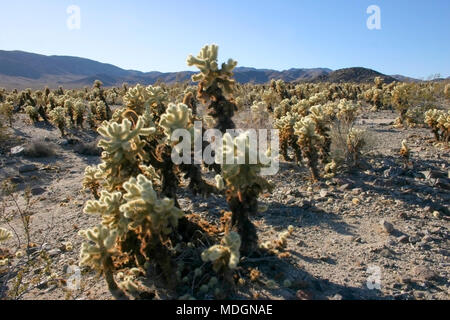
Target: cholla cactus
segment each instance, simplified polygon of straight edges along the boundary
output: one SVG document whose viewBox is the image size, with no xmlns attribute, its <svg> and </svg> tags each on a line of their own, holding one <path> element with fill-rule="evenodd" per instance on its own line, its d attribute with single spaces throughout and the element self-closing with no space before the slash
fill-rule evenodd
<svg viewBox="0 0 450 320">
<path fill-rule="evenodd" d="M 349 131 L 349 132 L 347 136 L 347 142 L 348 156 L 354 165 L 357 165 L 358 162 L 361 154 L 361 152 L 366 143 L 365 137 L 366 131 L 361 129 L 353 128 Z"/>
<path fill-rule="evenodd" d="M 296 136 L 298 136 L 297 144 L 299 145 L 302 151 L 302 155 L 306 160 L 312 176 L 313 180 L 317 180 L 319 177 L 318 166 L 317 168 L 319 158 L 317 146 L 323 144 L 323 137 L 316 133 L 316 125 L 314 120 L 310 116 L 306 116 L 297 122 L 294 126 L 294 131 Z"/>
<path fill-rule="evenodd" d="M 57 107 L 55 108 L 49 112 L 50 120 L 55 126 L 57 126 L 60 131 L 62 137 L 65 135 L 64 129 L 65 131 L 66 122 L 65 115 L 65 111 L 63 107 Z"/>
<path fill-rule="evenodd" d="M 164 132 L 169 139 L 170 139 L 173 132 L 177 129 L 187 129 L 192 123 L 192 110 L 188 108 L 188 106 L 184 104 L 180 103 L 177 105 L 170 103 L 167 108 L 165 113 L 161 117 L 159 124 L 164 130 Z"/>
<path fill-rule="evenodd" d="M 8 102 L 6 102 L 0 104 L 0 114 L 4 116 L 7 120 L 8 119 L 10 127 L 12 127 L 13 117 L 13 112 L 14 108 L 12 104 Z"/>
<path fill-rule="evenodd" d="M 221 69 L 218 68 L 217 56 L 218 54 L 218 45 L 205 45 L 197 57 L 189 55 L 186 62 L 190 66 L 195 66 L 199 68 L 200 73 L 193 76 L 192 79 L 195 82 L 199 82 L 198 93 L 198 98 L 209 105 L 207 106 L 209 114 L 216 119 L 216 128 L 223 132 L 227 129 L 231 129 L 235 128 L 232 118 L 237 107 L 234 103 L 226 99 L 224 95 L 231 95 L 236 81 L 231 78 L 233 75 L 232 71 L 238 63 L 230 58 L 227 63 L 223 63 Z"/>
<path fill-rule="evenodd" d="M 85 239 L 91 242 L 84 242 L 81 247 L 80 258 L 80 266 L 89 266 L 97 270 L 101 270 L 106 262 L 107 259 L 111 257 L 111 253 L 114 251 L 114 247 L 116 243 L 117 237 L 117 230 L 112 230 L 103 225 L 99 225 L 89 230 L 82 230 L 80 233 Z"/>
<path fill-rule="evenodd" d="M 406 140 L 404 139 L 401 144 L 400 155 L 404 160 L 406 164 L 408 164 L 410 155 L 410 150 L 406 143 Z"/>
<path fill-rule="evenodd" d="M 191 55 L 188 56 L 187 61 L 188 66 L 196 66 L 200 71 L 200 73 L 192 76 L 192 81 L 196 82 L 201 81 L 205 89 L 211 86 L 216 82 L 226 94 L 231 93 L 235 82 L 230 78 L 234 75 L 232 72 L 238 63 L 230 58 L 227 63 L 223 63 L 221 69 L 218 68 L 218 46 L 213 44 L 204 46 L 196 58 Z"/>
<path fill-rule="evenodd" d="M 77 100 L 74 105 L 73 108 L 73 115 L 75 122 L 75 124 L 81 128 L 83 128 L 84 113 L 86 109 L 86 107 L 84 103 L 80 100 Z"/>
<path fill-rule="evenodd" d="M 316 133 L 321 137 L 321 144 L 317 146 L 318 150 L 319 158 L 322 163 L 329 163 L 329 156 L 331 143 L 331 139 L 329 135 L 330 127 L 330 117 L 327 116 L 322 105 L 315 105 L 310 108 L 310 112 L 309 117 L 314 121 Z"/>
<path fill-rule="evenodd" d="M 29 117 L 33 124 L 39 121 L 39 114 L 37 110 L 38 109 L 33 106 L 29 105 L 30 106 L 26 106 L 24 110 L 25 110 L 25 112 Z"/>
<path fill-rule="evenodd" d="M 111 190 L 138 172 L 138 159 L 147 159 L 148 155 L 143 149 L 145 142 L 139 137 L 144 136 L 149 136 L 155 132 L 155 128 L 144 128 L 144 120 L 140 116 L 135 127 L 131 128 L 132 124 L 128 119 L 124 119 L 121 124 L 114 122 L 105 122 L 97 130 L 103 138 L 99 141 L 98 146 L 103 149 L 102 157 L 103 163 L 99 164 L 99 169 L 103 171 L 107 182 L 108 190 Z"/>
<path fill-rule="evenodd" d="M 87 166 L 85 169 L 84 176 L 82 184 L 84 189 L 90 189 L 95 198 L 97 199 L 99 198 L 98 191 L 100 187 L 99 179 L 101 179 L 102 175 L 103 174 L 101 170 L 96 167 L 91 166 Z"/>
<path fill-rule="evenodd" d="M 172 199 L 166 198 L 159 200 L 153 188 L 152 182 L 143 175 L 138 175 L 137 179 L 133 177 L 128 180 L 123 186 L 126 192 L 123 197 L 126 202 L 119 208 L 126 218 L 130 219 L 130 228 L 136 228 L 148 222 L 151 232 L 155 235 L 162 235 L 166 236 L 171 233 L 172 229 L 177 227 L 178 221 L 184 214 L 181 210 L 175 207 Z"/>
<path fill-rule="evenodd" d="M 124 234 L 128 230 L 128 226 L 129 220 L 125 218 L 121 211 L 119 209 L 122 202 L 122 194 L 119 192 L 110 192 L 103 190 L 99 199 L 97 200 L 88 200 L 84 208 L 84 213 L 91 214 L 97 214 L 101 216 L 102 220 L 102 225 L 107 227 L 112 230 L 117 230 L 117 234 L 120 236 Z"/>
<path fill-rule="evenodd" d="M 297 113 L 293 112 L 288 112 L 286 115 L 275 121 L 274 126 L 276 129 L 280 130 L 279 136 L 280 142 L 280 150 L 283 157 L 286 161 L 292 161 L 288 154 L 288 148 L 291 147 L 294 151 L 295 159 L 298 163 L 301 159 L 301 151 L 297 143 L 297 140 L 294 133 L 294 126 L 296 122 L 300 120 L 301 116 Z"/>
<path fill-rule="evenodd" d="M 110 291 L 116 299 L 129 299 L 117 285 L 114 279 L 113 273 L 114 267 L 112 256 L 114 252 L 117 239 L 117 230 L 112 230 L 102 225 L 100 225 L 90 229 L 81 231 L 80 233 L 88 242 L 82 243 L 80 254 L 80 266 L 89 266 L 95 270 L 103 272 Z"/>
<path fill-rule="evenodd" d="M 424 121 L 431 129 L 436 140 L 437 141 L 450 141 L 450 111 L 446 112 L 441 110 L 435 109 L 430 109 L 425 113 L 425 117 Z"/>
<path fill-rule="evenodd" d="M 202 252 L 201 257 L 204 262 L 213 262 L 213 270 L 218 273 L 227 269 L 235 269 L 239 262 L 240 257 L 240 253 L 241 239 L 238 233 L 234 232 L 229 232 L 222 240 L 220 245 L 215 245 Z"/>
<path fill-rule="evenodd" d="M 241 252 L 247 254 L 256 249 L 258 239 L 255 228 L 249 219 L 249 216 L 258 212 L 258 208 L 257 199 L 260 193 L 266 190 L 272 191 L 272 187 L 264 178 L 259 175 L 262 169 L 265 165 L 261 163 L 255 150 L 251 150 L 248 132 L 245 132 L 233 139 L 227 132 L 223 137 L 223 149 L 216 154 L 216 161 L 222 163 L 222 176 L 225 183 L 227 201 L 232 212 L 231 221 L 229 221 L 229 229 L 237 232 L 241 237 L 242 243 Z M 245 164 L 237 164 L 235 159 L 244 159 Z M 240 149 L 244 146 L 243 150 Z M 257 162 L 252 164 L 253 161 Z"/>
<path fill-rule="evenodd" d="M 349 101 L 345 99 L 341 99 L 338 104 L 337 107 L 336 118 L 340 121 L 341 121 L 348 126 L 352 125 L 356 118 L 358 114 L 358 105 Z"/>
<path fill-rule="evenodd" d="M 402 84 L 397 85 L 393 91 L 392 100 L 394 106 L 398 112 L 399 116 L 396 121 L 396 126 L 405 126 L 405 117 L 409 107 L 410 107 L 410 88 L 409 84 L 405 83 L 400 83 Z"/>
<path fill-rule="evenodd" d="M 8 230 L 3 228 L 0 228 L 0 242 L 3 242 L 11 238 L 12 237 L 12 233 Z"/>
<path fill-rule="evenodd" d="M 95 113 L 99 121 L 103 121 L 108 119 L 108 115 L 107 106 L 104 101 L 98 101 L 96 105 L 96 111 Z"/>
</svg>

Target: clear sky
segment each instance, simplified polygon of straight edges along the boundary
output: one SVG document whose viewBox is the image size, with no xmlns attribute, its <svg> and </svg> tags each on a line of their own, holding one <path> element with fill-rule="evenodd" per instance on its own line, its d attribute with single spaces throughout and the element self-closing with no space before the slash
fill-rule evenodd
<svg viewBox="0 0 450 320">
<path fill-rule="evenodd" d="M 327 67 L 333 69 L 356 66 L 368 67 L 386 74 L 400 74 L 416 77 L 425 77 L 438 73 L 445 77 L 450 76 L 450 0 L 233 0 L 125 0 L 43 0 L 3 0 L 0 8 L 0 50 L 20 50 L 50 55 L 67 55 L 84 57 L 116 65 L 123 68 L 144 71 L 171 71 L 190 70 L 185 63 L 188 53 L 196 54 L 204 44 L 215 43 L 219 45 L 219 60 L 223 61 L 231 57 L 238 61 L 240 66 L 282 70 L 292 68 Z M 369 30 L 365 24 L 370 14 L 365 13 L 369 5 L 379 5 L 381 12 L 381 30 Z M 69 5 L 78 5 L 81 11 L 80 30 L 69 30 L 66 23 L 69 16 L 66 11 Z"/>
</svg>

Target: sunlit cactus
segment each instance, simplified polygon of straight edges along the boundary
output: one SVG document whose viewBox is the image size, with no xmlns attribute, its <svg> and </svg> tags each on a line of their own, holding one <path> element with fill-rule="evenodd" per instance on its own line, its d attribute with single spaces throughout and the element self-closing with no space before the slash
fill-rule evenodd
<svg viewBox="0 0 450 320">
<path fill-rule="evenodd" d="M 2 228 L 0 228 L 0 242 L 3 242 L 11 238 L 12 236 L 12 232 L 6 229 Z"/>
<path fill-rule="evenodd" d="M 366 131 L 361 129 L 353 128 L 352 128 L 347 135 L 347 144 L 349 160 L 354 164 L 352 165 L 356 166 L 357 165 L 361 155 L 361 152 L 366 143 L 365 137 Z"/>
<path fill-rule="evenodd" d="M 204 89 L 208 88 L 216 82 L 226 94 L 231 93 L 235 82 L 231 78 L 233 75 L 232 71 L 237 66 L 237 62 L 231 59 L 221 65 L 221 69 L 219 69 L 218 62 L 218 46 L 213 44 L 204 46 L 200 52 L 196 57 L 189 55 L 187 61 L 188 66 L 196 66 L 200 71 L 200 73 L 192 76 L 192 81 L 197 82 L 202 82 Z"/>
<path fill-rule="evenodd" d="M 99 165 L 99 169 L 104 172 L 110 189 L 121 184 L 136 172 L 138 168 L 138 159 L 147 159 L 148 155 L 143 149 L 145 142 L 139 137 L 144 136 L 149 136 L 155 132 L 155 128 L 144 128 L 144 121 L 141 116 L 133 129 L 132 124 L 128 119 L 124 119 L 121 124 L 114 122 L 105 122 L 97 129 L 102 138 L 97 145 L 103 149 L 102 158 L 103 162 Z"/>
<path fill-rule="evenodd" d="M 65 114 L 65 109 L 62 107 L 57 107 L 52 110 L 49 113 L 50 120 L 52 123 L 54 125 L 60 130 L 61 136 L 64 136 L 65 134 L 66 121 Z"/>
<path fill-rule="evenodd" d="M 232 78 L 233 74 L 233 70 L 238 63 L 230 58 L 227 63 L 223 63 L 220 70 L 218 64 L 218 46 L 213 44 L 204 46 L 197 57 L 189 55 L 187 59 L 187 65 L 198 67 L 201 72 L 191 77 L 194 82 L 199 82 L 198 91 L 198 98 L 209 105 L 207 107 L 210 115 L 216 119 L 216 128 L 223 132 L 227 129 L 233 129 L 235 126 L 232 120 L 235 111 L 237 111 L 237 106 L 231 101 L 224 96 L 230 96 L 235 86 L 235 82 Z"/>
<path fill-rule="evenodd" d="M 82 128 L 83 128 L 84 115 L 86 108 L 85 104 L 80 100 L 77 100 L 73 106 L 73 115 L 76 125 Z"/>
<path fill-rule="evenodd" d="M 274 122 L 274 127 L 279 130 L 280 147 L 280 151 L 283 157 L 287 162 L 292 160 L 288 153 L 288 147 L 293 148 L 294 152 L 295 159 L 298 163 L 301 159 L 301 151 L 297 143 L 297 139 L 294 133 L 294 124 L 302 118 L 298 113 L 294 112 L 288 112 L 287 114 Z"/>
<path fill-rule="evenodd" d="M 425 114 L 425 123 L 430 127 L 432 131 L 436 141 L 444 141 L 448 142 L 450 138 L 450 111 L 444 112 L 446 111 L 435 109 L 429 109 Z"/>
<path fill-rule="evenodd" d="M 159 199 L 153 188 L 152 182 L 143 175 L 138 175 L 137 179 L 133 177 L 128 180 L 123 186 L 126 192 L 123 196 L 125 203 L 120 207 L 120 211 L 123 212 L 124 216 L 130 220 L 130 228 L 136 228 L 147 223 L 151 231 L 155 237 L 159 235 L 167 235 L 171 233 L 173 229 L 177 227 L 178 221 L 185 214 L 181 210 L 174 206 L 174 200 L 167 198 Z"/>
<path fill-rule="evenodd" d="M 98 191 L 100 187 L 100 181 L 102 177 L 103 173 L 98 167 L 91 166 L 87 166 L 84 172 L 84 176 L 82 184 L 84 189 L 89 189 L 92 193 L 97 200 L 99 198 Z"/>
<path fill-rule="evenodd" d="M 272 191 L 272 187 L 264 178 L 260 176 L 261 169 L 267 165 L 263 164 L 258 156 L 257 151 L 250 148 L 250 138 L 249 133 L 245 132 L 233 139 L 227 132 L 223 137 L 223 150 L 216 155 L 216 160 L 222 164 L 222 177 L 224 181 L 224 186 L 226 190 L 227 201 L 232 212 L 231 221 L 229 221 L 229 229 L 238 233 L 241 237 L 242 243 L 241 252 L 247 254 L 255 250 L 257 246 L 257 236 L 255 227 L 249 219 L 249 216 L 258 213 L 258 208 L 257 197 L 266 190 Z M 237 164 L 239 158 L 244 159 L 244 164 Z"/>
<path fill-rule="evenodd" d="M 159 124 L 164 130 L 164 132 L 169 139 L 174 131 L 177 129 L 188 129 L 189 124 L 192 122 L 192 111 L 187 105 L 180 103 L 176 105 L 172 103 L 168 105 L 165 113 L 161 117 Z"/>
<path fill-rule="evenodd" d="M 25 110 L 24 108 L 25 112 L 29 117 L 32 123 L 37 123 L 39 120 L 39 114 L 37 110 L 38 109 L 33 106 L 29 106 L 31 105 L 27 106 L 26 105 Z"/>
<path fill-rule="evenodd" d="M 392 101 L 396 110 L 400 114 L 396 121 L 397 126 L 405 126 L 405 117 L 409 107 L 410 107 L 410 85 L 406 83 L 401 83 L 396 86 L 393 91 L 392 97 Z"/>
<path fill-rule="evenodd" d="M 0 103 L 0 116 L 1 114 L 4 118 L 8 119 L 10 127 L 12 127 L 13 118 L 13 114 L 14 108 L 12 104 L 13 103 L 6 102 L 4 103 Z"/>
<path fill-rule="evenodd" d="M 313 181 L 319 178 L 318 162 L 319 156 L 319 149 L 316 147 L 323 144 L 324 140 L 322 136 L 318 135 L 316 132 L 316 125 L 314 120 L 310 116 L 306 116 L 298 121 L 294 126 L 294 130 L 295 134 L 298 138 L 297 143 L 300 147 L 302 151 L 302 154 L 306 161 L 311 173 Z"/>
<path fill-rule="evenodd" d="M 234 232 L 230 232 L 222 238 L 221 244 L 215 245 L 202 252 L 201 257 L 204 262 L 212 262 L 213 266 L 213 270 L 216 272 L 220 272 L 227 268 L 232 270 L 236 268 L 239 262 L 240 257 L 240 253 L 241 239 L 238 233 Z"/>
</svg>

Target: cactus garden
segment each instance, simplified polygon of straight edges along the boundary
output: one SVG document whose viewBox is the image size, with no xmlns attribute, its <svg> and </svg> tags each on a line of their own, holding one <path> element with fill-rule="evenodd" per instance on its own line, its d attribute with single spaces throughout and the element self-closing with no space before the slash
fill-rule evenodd
<svg viewBox="0 0 450 320">
<path fill-rule="evenodd" d="M 224 60 L 216 44 L 207 44 L 197 54 L 186 52 L 186 64 L 199 70 L 186 82 L 105 86 L 99 79 L 86 88 L 0 89 L 0 178 L 2 182 L 0 214 L 0 299 L 321 299 L 449 299 L 450 144 L 450 81 L 396 82 L 385 83 L 381 76 L 368 83 L 344 82 L 287 82 L 277 79 L 264 84 L 241 84 L 235 78 L 236 59 Z M 256 155 L 251 142 L 261 137 L 261 131 L 252 137 L 251 128 L 277 131 L 276 144 L 260 144 Z M 382 273 L 382 288 L 373 290 L 366 285 L 373 269 Z M 213 148 L 220 139 L 202 139 L 205 132 L 221 133 L 221 148 Z M 263 174 L 269 165 L 269 161 L 280 163 L 274 174 Z M 223 160 L 231 157 L 244 160 L 230 163 Z M 174 154 L 185 161 L 175 161 Z M 206 161 L 205 154 L 215 161 Z"/>
</svg>

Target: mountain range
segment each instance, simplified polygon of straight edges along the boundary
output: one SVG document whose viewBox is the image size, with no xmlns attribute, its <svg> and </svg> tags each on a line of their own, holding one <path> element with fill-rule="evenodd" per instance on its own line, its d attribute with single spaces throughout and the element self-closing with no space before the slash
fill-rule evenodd
<svg viewBox="0 0 450 320">
<path fill-rule="evenodd" d="M 67 56 L 50 56 L 20 51 L 0 51 L 0 86 L 8 89 L 41 88 L 46 85 L 52 88 L 62 85 L 66 88 L 80 88 L 86 86 L 91 86 L 96 79 L 101 80 L 105 86 L 119 86 L 125 82 L 131 85 L 138 83 L 149 85 L 159 81 L 167 83 L 190 81 L 191 75 L 195 73 L 190 71 L 172 72 L 160 72 L 156 71 L 146 72 L 131 70 L 125 70 L 114 65 L 83 58 Z M 372 82 L 377 75 L 383 77 L 387 83 L 394 81 L 420 81 L 415 79 L 401 76 L 389 76 L 370 69 L 358 67 L 342 69 L 333 71 L 327 68 L 293 68 L 281 71 L 266 69 L 260 69 L 245 67 L 237 67 L 234 72 L 235 79 L 241 83 L 266 83 L 272 79 L 281 79 L 287 82 Z"/>
</svg>

